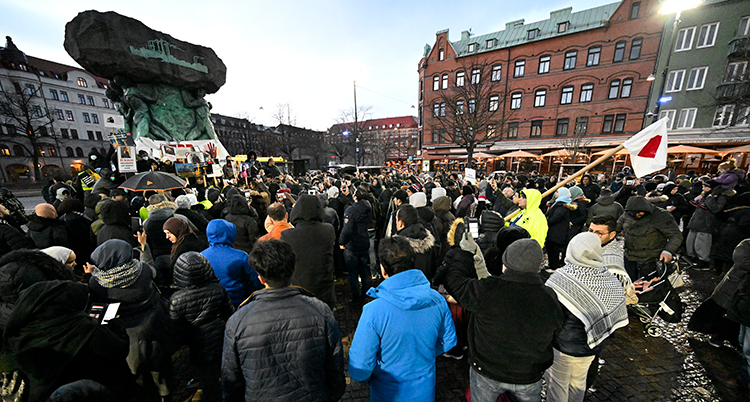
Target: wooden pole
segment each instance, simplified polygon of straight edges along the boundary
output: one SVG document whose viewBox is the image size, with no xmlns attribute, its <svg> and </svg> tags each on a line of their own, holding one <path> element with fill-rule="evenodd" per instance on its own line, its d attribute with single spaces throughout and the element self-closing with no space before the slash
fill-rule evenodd
<svg viewBox="0 0 750 402">
<path fill-rule="evenodd" d="M 622 144 L 617 147 L 610 150 L 593 162 L 584 167 L 575 173 L 564 180 L 559 182 L 552 188 L 542 193 L 541 198 L 543 199 L 554 192 L 561 187 L 574 180 L 578 177 L 584 174 L 591 169 L 595 167 L 614 155 L 625 147 Z M 509 221 L 522 211 L 519 209 L 513 213 L 505 217 L 505 221 Z"/>
</svg>

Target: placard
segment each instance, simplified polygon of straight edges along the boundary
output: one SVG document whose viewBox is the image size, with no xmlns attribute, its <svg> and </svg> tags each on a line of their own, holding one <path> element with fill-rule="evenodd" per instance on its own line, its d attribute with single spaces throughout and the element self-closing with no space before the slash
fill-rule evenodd
<svg viewBox="0 0 750 402">
<path fill-rule="evenodd" d="M 114 147 L 123 146 L 128 146 L 133 147 L 135 146 L 135 142 L 133 138 L 131 133 L 118 131 L 116 132 L 114 131 L 109 134 L 110 141 Z"/>
<path fill-rule="evenodd" d="M 213 170 L 208 174 L 207 173 L 207 177 L 221 177 L 222 175 L 222 167 L 218 164 L 213 164 L 208 166 Z"/>
<path fill-rule="evenodd" d="M 176 163 L 175 166 L 176 172 L 179 177 L 185 178 L 192 177 L 196 176 L 197 165 L 190 163 Z"/>
<path fill-rule="evenodd" d="M 104 122 L 104 126 L 107 128 L 124 128 L 124 116 L 117 114 L 107 114 L 103 114 Z"/>
<path fill-rule="evenodd" d="M 136 148 L 133 146 L 117 146 L 118 160 L 118 171 L 122 173 L 130 173 L 137 172 L 136 159 Z"/>
<path fill-rule="evenodd" d="M 476 169 L 466 168 L 465 171 L 465 181 L 467 181 L 474 185 L 476 185 Z"/>
</svg>

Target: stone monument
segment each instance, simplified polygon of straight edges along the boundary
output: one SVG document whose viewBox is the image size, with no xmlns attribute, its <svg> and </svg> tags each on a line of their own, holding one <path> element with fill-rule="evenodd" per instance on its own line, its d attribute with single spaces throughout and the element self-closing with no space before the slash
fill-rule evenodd
<svg viewBox="0 0 750 402">
<path fill-rule="evenodd" d="M 92 74 L 109 79 L 106 95 L 113 101 L 125 119 L 125 132 L 131 132 L 134 138 L 147 138 L 158 141 L 188 141 L 217 139 L 210 117 L 211 106 L 203 97 L 208 93 L 216 93 L 226 80 L 226 66 L 212 49 L 178 40 L 167 34 L 151 29 L 139 21 L 113 12 L 101 12 L 90 10 L 78 14 L 73 20 L 66 24 L 64 47 L 71 57 Z"/>
</svg>

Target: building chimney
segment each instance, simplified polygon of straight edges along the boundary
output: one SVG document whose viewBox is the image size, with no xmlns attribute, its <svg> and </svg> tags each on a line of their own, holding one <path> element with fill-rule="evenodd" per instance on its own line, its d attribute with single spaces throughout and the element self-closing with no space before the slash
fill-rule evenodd
<svg viewBox="0 0 750 402">
<path fill-rule="evenodd" d="M 511 28 L 521 27 L 524 25 L 525 19 L 521 19 L 517 20 L 509 22 L 506 23 L 506 30 L 513 29 Z"/>
</svg>

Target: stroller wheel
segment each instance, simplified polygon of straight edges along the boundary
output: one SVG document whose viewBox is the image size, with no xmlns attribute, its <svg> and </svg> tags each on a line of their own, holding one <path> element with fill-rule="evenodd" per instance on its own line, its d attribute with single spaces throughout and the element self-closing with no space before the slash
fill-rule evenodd
<svg viewBox="0 0 750 402">
<path fill-rule="evenodd" d="M 643 323 L 649 323 L 651 320 L 649 318 L 641 316 L 640 318 L 639 316 L 640 321 Z"/>
<path fill-rule="evenodd" d="M 646 328 L 646 330 L 647 334 L 652 337 L 660 337 L 662 334 L 663 333 L 661 329 L 659 327 L 651 326 L 650 326 Z"/>
</svg>

